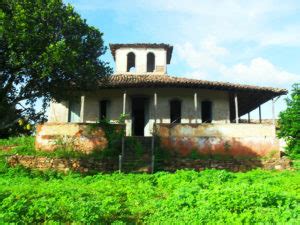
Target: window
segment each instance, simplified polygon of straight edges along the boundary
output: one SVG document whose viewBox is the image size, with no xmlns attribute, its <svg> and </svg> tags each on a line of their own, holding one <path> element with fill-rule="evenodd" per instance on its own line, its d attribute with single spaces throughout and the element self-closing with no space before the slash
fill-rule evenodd
<svg viewBox="0 0 300 225">
<path fill-rule="evenodd" d="M 170 103 L 170 117 L 171 123 L 180 123 L 181 121 L 181 101 L 179 100 L 171 100 Z"/>
<path fill-rule="evenodd" d="M 154 72 L 155 66 L 155 56 L 154 54 L 150 52 L 150 53 L 147 54 L 147 72 Z"/>
<path fill-rule="evenodd" d="M 101 100 L 99 103 L 99 119 L 102 120 L 107 118 L 108 104 L 108 100 Z"/>
<path fill-rule="evenodd" d="M 69 104 L 69 109 L 68 122 L 80 122 L 80 101 L 70 101 Z"/>
<path fill-rule="evenodd" d="M 134 72 L 135 68 L 135 54 L 133 52 L 129 52 L 131 53 L 128 53 L 127 58 L 127 72 Z"/>
<path fill-rule="evenodd" d="M 204 123 L 211 123 L 212 121 L 212 102 L 210 101 L 204 101 L 201 103 L 201 107 L 202 121 Z"/>
</svg>

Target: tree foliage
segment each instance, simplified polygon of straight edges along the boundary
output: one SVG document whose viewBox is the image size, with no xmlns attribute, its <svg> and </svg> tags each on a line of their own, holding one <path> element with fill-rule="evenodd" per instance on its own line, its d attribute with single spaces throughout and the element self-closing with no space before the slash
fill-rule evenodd
<svg viewBox="0 0 300 225">
<path fill-rule="evenodd" d="M 287 149 L 289 154 L 294 157 L 298 156 L 299 158 L 300 154 L 300 83 L 298 83 L 293 85 L 293 88 L 291 93 L 291 97 L 286 99 L 287 106 L 286 110 L 280 113 L 279 123 L 280 129 L 278 135 L 280 138 L 284 138 L 287 144 Z"/>
<path fill-rule="evenodd" d="M 60 100 L 69 98 L 80 91 L 91 90 L 108 75 L 113 71 L 107 64 L 98 58 L 105 53 L 106 49 L 104 45 L 101 32 L 97 29 L 87 24 L 74 10 L 72 6 L 63 4 L 62 0 L 4 0 L 1 6 L 0 17 L 0 51 L 1 55 L 0 86 L 0 130 L 11 126 L 16 123 L 19 118 L 33 119 L 40 119 L 44 112 L 36 112 L 34 105 L 41 99 L 44 110 L 51 99 Z"/>
</svg>

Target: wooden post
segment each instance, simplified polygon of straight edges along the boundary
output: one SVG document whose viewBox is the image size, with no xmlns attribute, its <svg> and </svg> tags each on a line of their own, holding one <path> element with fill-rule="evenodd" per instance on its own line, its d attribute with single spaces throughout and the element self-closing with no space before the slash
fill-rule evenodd
<svg viewBox="0 0 300 225">
<path fill-rule="evenodd" d="M 259 107 L 259 123 L 262 123 L 261 110 L 261 104 Z"/>
<path fill-rule="evenodd" d="M 248 123 L 250 123 L 251 122 L 250 113 L 249 111 L 248 116 Z"/>
<path fill-rule="evenodd" d="M 236 122 L 238 125 L 239 121 L 238 108 L 238 98 L 236 93 L 234 94 L 235 106 L 235 116 Z"/>
<path fill-rule="evenodd" d="M 80 122 L 84 122 L 84 112 L 85 100 L 85 96 L 83 95 L 81 96 L 80 109 Z"/>
<path fill-rule="evenodd" d="M 122 169 L 122 155 L 119 155 L 119 173 L 121 173 Z"/>
<path fill-rule="evenodd" d="M 272 99 L 272 122 L 274 126 L 275 124 L 275 101 L 273 97 Z"/>
<path fill-rule="evenodd" d="M 195 118 L 195 123 L 197 123 L 197 113 L 198 109 L 197 111 L 198 107 L 197 94 L 198 93 L 194 93 L 194 109 L 195 113 L 194 111 L 195 115 L 194 114 Z"/>
<path fill-rule="evenodd" d="M 121 152 L 122 156 L 124 156 L 125 146 L 125 137 L 123 136 L 121 140 L 122 144 L 121 142 L 122 146 L 121 149 L 122 147 Z"/>
<path fill-rule="evenodd" d="M 156 156 L 152 155 L 151 167 L 151 171 L 152 175 L 154 172 L 154 165 L 155 157 Z"/>
</svg>

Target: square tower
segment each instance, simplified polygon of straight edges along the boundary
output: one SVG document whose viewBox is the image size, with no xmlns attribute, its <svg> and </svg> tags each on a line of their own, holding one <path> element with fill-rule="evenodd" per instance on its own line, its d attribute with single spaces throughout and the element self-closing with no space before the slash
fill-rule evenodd
<svg viewBox="0 0 300 225">
<path fill-rule="evenodd" d="M 135 44 L 110 44 L 110 49 L 116 64 L 115 74 L 124 74 L 128 73 L 133 74 L 157 74 L 161 75 L 163 74 L 167 74 L 167 64 L 170 64 L 173 48 L 174 47 L 167 44 L 158 44 L 140 43 Z"/>
</svg>

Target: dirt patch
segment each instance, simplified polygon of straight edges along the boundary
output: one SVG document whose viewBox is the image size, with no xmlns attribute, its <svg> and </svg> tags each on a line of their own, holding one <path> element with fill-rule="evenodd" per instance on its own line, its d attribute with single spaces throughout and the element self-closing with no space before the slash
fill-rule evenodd
<svg viewBox="0 0 300 225">
<path fill-rule="evenodd" d="M 10 146 L 2 146 L 0 147 L 0 151 L 9 152 L 13 149 L 19 145 L 12 145 Z"/>
</svg>

